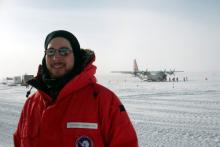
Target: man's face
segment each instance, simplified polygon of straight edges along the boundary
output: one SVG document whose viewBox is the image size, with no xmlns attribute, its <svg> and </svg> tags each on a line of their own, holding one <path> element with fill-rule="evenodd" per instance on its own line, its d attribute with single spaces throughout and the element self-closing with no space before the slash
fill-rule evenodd
<svg viewBox="0 0 220 147">
<path fill-rule="evenodd" d="M 47 55 L 46 53 L 46 64 L 47 68 L 49 71 L 51 77 L 53 78 L 57 78 L 61 77 L 73 69 L 74 65 L 74 58 L 71 45 L 69 41 L 66 39 L 62 37 L 55 37 L 57 38 L 53 38 L 49 43 L 47 47 L 47 51 L 49 49 L 55 49 L 56 51 L 57 52 L 53 55 Z M 60 55 L 60 54 L 57 49 L 66 48 L 71 49 L 71 50 L 72 51 L 65 55 Z"/>
</svg>

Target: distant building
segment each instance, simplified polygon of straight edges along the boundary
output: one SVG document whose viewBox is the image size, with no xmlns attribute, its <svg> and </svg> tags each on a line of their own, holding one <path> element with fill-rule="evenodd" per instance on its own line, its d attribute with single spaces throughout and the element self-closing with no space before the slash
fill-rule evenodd
<svg viewBox="0 0 220 147">
<path fill-rule="evenodd" d="M 3 83 L 4 84 L 10 86 L 18 86 L 16 85 L 21 84 L 21 77 L 20 76 L 16 76 L 14 77 L 6 77 L 6 78 Z"/>
<path fill-rule="evenodd" d="M 3 79 L 2 78 L 2 82 L 1 80 L 0 83 L 6 85 L 11 86 L 15 86 L 19 85 L 23 86 L 27 86 L 27 81 L 28 81 L 34 78 L 34 75 L 30 75 L 24 74 L 26 75 L 21 76 L 7 77 Z"/>
<path fill-rule="evenodd" d="M 22 82 L 21 77 L 22 76 L 15 76 L 13 79 L 13 83 L 16 84 L 21 84 L 21 80 Z"/>
<path fill-rule="evenodd" d="M 10 77 L 6 77 L 6 80 L 12 80 L 14 79 Z"/>
<path fill-rule="evenodd" d="M 27 86 L 27 81 L 28 81 L 34 78 L 34 75 L 28 75 L 26 74 L 22 76 L 22 80 L 21 85 L 23 86 Z"/>
</svg>

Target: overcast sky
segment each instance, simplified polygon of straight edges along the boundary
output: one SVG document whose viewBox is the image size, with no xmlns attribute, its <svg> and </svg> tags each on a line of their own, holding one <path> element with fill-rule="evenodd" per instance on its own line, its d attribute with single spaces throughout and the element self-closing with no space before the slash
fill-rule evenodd
<svg viewBox="0 0 220 147">
<path fill-rule="evenodd" d="M 95 51 L 96 55 L 96 60 L 95 64 L 98 68 L 97 73 L 108 73 L 112 70 L 132 70 L 133 62 L 136 58 L 140 69 L 157 70 L 172 69 L 188 71 L 220 71 L 219 61 L 220 53 L 220 0 L 119 0 L 82 0 L 78 1 L 72 0 L 0 0 L 0 41 L 1 39 L 0 50 L 1 54 L 0 61 L 0 77 L 20 75 L 26 73 L 31 74 L 35 74 L 43 56 L 44 50 L 43 46 L 46 35 L 53 30 L 64 29 L 73 33 L 78 39 L 82 48 L 89 48 Z"/>
</svg>

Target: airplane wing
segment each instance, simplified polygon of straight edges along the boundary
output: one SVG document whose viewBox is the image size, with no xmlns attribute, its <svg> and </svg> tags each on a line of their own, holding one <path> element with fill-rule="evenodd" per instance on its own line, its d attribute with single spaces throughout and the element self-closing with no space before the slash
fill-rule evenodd
<svg viewBox="0 0 220 147">
<path fill-rule="evenodd" d="M 110 71 L 113 73 L 117 73 L 130 74 L 134 74 L 134 72 L 132 71 Z"/>
<path fill-rule="evenodd" d="M 180 72 L 185 72 L 183 71 L 175 71 L 175 68 L 174 70 L 166 71 L 164 72 L 170 75 L 175 75 L 175 73 Z"/>
</svg>

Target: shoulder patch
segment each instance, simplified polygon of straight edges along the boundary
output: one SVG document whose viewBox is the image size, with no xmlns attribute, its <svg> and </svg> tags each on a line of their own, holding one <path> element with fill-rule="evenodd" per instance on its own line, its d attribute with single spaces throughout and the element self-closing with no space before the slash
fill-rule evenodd
<svg viewBox="0 0 220 147">
<path fill-rule="evenodd" d="M 124 105 L 120 104 L 122 105 L 119 105 L 120 112 L 126 111 Z"/>
</svg>

